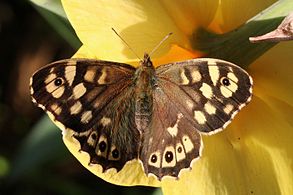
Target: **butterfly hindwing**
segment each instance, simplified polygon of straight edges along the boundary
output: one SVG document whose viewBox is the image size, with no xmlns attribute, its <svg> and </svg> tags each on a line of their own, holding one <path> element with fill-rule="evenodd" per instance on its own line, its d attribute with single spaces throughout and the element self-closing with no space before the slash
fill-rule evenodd
<svg viewBox="0 0 293 195">
<path fill-rule="evenodd" d="M 184 115 L 182 111 L 172 100 L 159 85 L 157 89 L 154 90 L 153 97 L 153 119 L 144 135 L 144 140 L 142 150 L 141 157 L 146 174 L 151 175 L 155 175 L 160 181 L 164 176 L 169 176 L 178 178 L 181 170 L 190 167 L 192 161 L 200 156 L 201 138 L 195 127 Z"/>
<path fill-rule="evenodd" d="M 137 130 L 135 126 L 134 115 L 134 101 L 132 98 L 135 92 L 131 89 L 126 89 L 115 97 L 115 101 L 111 101 L 105 106 L 101 112 L 97 113 L 100 117 L 96 121 L 96 123 L 89 132 L 89 134 L 80 133 L 74 136 L 81 144 L 81 150 L 86 151 L 90 156 L 90 164 L 99 164 L 103 167 L 103 171 L 114 167 L 118 171 L 122 169 L 125 163 L 133 159 L 137 159 L 138 155 L 138 151 L 140 140 L 139 132 Z M 119 112 L 115 111 L 119 110 Z"/>
<path fill-rule="evenodd" d="M 131 120 L 127 123 L 122 122 L 129 118 L 134 118 L 132 115 L 134 107 L 132 102 L 133 90 L 128 87 L 135 70 L 133 67 L 124 64 L 104 61 L 83 59 L 70 59 L 56 62 L 49 65 L 34 74 L 31 83 L 31 92 L 33 101 L 46 111 L 52 120 L 64 129 L 74 131 L 74 137 L 81 143 L 81 150 L 88 152 L 91 158 L 91 163 L 100 164 L 105 170 L 113 167 L 120 170 L 124 165 L 129 160 L 137 157 L 137 151 L 138 135 Z M 113 110 L 120 110 L 121 112 L 113 112 Z"/>
</svg>

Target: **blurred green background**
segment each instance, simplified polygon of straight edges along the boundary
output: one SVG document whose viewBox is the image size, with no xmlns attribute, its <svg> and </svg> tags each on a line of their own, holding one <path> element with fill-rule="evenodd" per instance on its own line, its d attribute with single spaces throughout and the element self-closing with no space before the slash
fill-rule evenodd
<svg viewBox="0 0 293 195">
<path fill-rule="evenodd" d="M 63 143 L 61 137 L 61 132 L 48 118 L 42 111 L 32 104 L 29 92 L 29 79 L 35 70 L 53 61 L 71 57 L 81 44 L 67 20 L 59 0 L 8 0 L 0 2 L 0 49 L 1 53 L 0 68 L 0 194 L 118 194 L 151 194 L 156 195 L 161 194 L 160 190 L 148 187 L 123 187 L 110 184 L 98 178 L 83 167 L 69 152 Z"/>
</svg>

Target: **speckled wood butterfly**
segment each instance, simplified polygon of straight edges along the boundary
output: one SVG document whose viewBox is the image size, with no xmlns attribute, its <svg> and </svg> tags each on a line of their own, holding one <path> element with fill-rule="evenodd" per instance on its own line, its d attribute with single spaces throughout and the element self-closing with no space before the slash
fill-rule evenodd
<svg viewBox="0 0 293 195">
<path fill-rule="evenodd" d="M 58 61 L 48 65 L 35 73 L 31 80 L 31 94 L 34 102 L 45 111 L 55 123 L 65 131 L 74 131 L 73 136 L 80 144 L 80 150 L 90 154 L 90 164 L 99 164 L 105 171 L 112 168 L 120 171 L 128 161 L 136 159 L 141 162 L 146 175 L 155 175 L 160 181 L 165 175 L 178 178 L 180 171 L 191 166 L 192 161 L 200 157 L 203 145 L 200 134 L 212 134 L 221 130 L 227 126 L 242 107 L 250 101 L 252 94 L 252 79 L 244 70 L 233 64 L 223 60 L 203 58 L 189 60 L 162 65 L 155 69 L 148 54 L 146 53 L 139 67 L 135 68 L 127 64 L 106 61 L 85 59 L 70 59 Z"/>
</svg>

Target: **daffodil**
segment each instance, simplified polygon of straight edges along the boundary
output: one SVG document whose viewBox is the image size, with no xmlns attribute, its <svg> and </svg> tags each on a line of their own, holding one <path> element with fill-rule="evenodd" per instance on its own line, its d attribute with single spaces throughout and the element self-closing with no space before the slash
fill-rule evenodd
<svg viewBox="0 0 293 195">
<path fill-rule="evenodd" d="M 230 125 L 223 131 L 215 135 L 203 137 L 204 148 L 202 156 L 193 166 L 191 171 L 184 172 L 178 180 L 164 180 L 160 182 L 153 178 L 147 178 L 138 162 L 129 163 L 118 173 L 113 172 L 101 173 L 100 169 L 94 166 L 88 166 L 89 156 L 79 152 L 79 144 L 69 136 L 64 135 L 64 141 L 69 149 L 85 167 L 98 176 L 109 182 L 121 185 L 139 185 L 160 186 L 165 194 L 293 194 L 293 74 L 292 57 L 293 43 L 281 43 L 271 49 L 248 66 L 247 70 L 252 76 L 255 83 L 252 102 L 240 112 Z M 172 36 L 156 51 L 152 57 L 155 66 L 176 61 L 205 56 L 205 52 L 195 49 L 196 42 L 195 38 L 197 31 L 201 28 L 217 33 L 224 33 L 234 29 L 245 23 L 249 19 L 275 2 L 271 0 L 243 0 L 238 1 L 222 0 L 191 0 L 179 2 L 175 1 L 142 1 L 130 0 L 126 1 L 92 0 L 75 1 L 63 0 L 62 2 L 67 15 L 78 36 L 83 44 L 74 57 L 94 58 L 127 63 L 138 66 L 138 59 L 111 29 L 115 29 L 140 57 L 145 52 L 150 52 L 168 32 L 173 32 Z M 215 45 L 225 51 L 225 46 Z M 246 53 L 238 57 L 247 58 Z"/>
</svg>

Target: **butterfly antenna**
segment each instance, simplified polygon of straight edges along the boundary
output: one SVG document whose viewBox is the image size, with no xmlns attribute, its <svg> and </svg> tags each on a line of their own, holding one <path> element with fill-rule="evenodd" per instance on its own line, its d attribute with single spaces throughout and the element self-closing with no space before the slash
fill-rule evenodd
<svg viewBox="0 0 293 195">
<path fill-rule="evenodd" d="M 173 33 L 171 32 L 167 34 L 159 43 L 160 44 L 156 44 L 158 45 L 149 53 L 149 57 L 150 56 L 161 46 L 163 42 L 169 38 Z"/>
<path fill-rule="evenodd" d="M 130 46 L 117 32 L 114 28 L 111 28 L 114 32 L 123 42 L 135 55 L 136 57 L 142 61 L 142 60 L 137 54 Z"/>
</svg>

